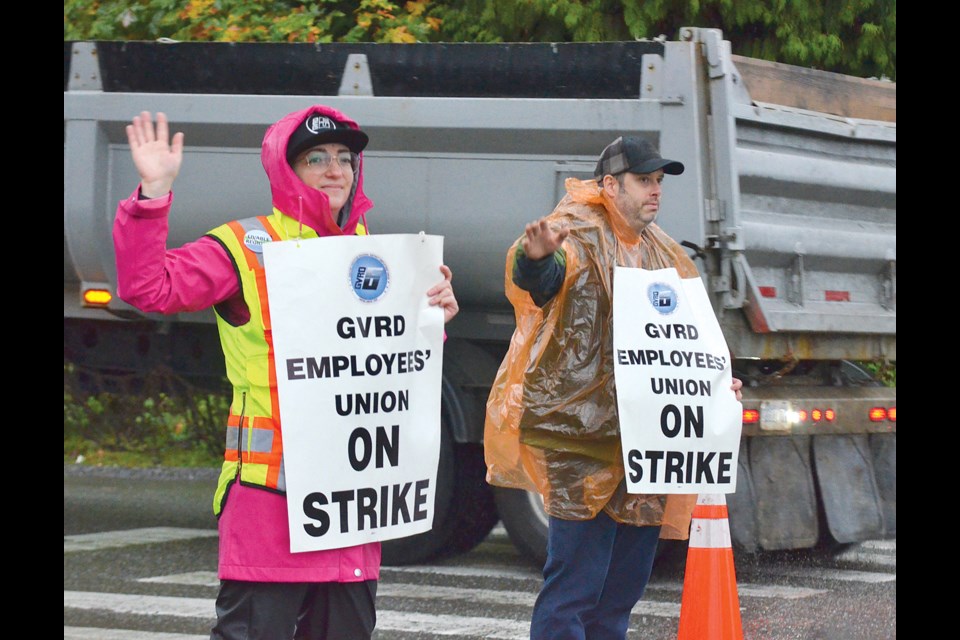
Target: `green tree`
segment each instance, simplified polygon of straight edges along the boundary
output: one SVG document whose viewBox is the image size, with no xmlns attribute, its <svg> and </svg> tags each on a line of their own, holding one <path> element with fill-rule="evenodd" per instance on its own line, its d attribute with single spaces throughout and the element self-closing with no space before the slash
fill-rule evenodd
<svg viewBox="0 0 960 640">
<path fill-rule="evenodd" d="M 439 25 L 438 19 L 423 15 L 426 2 L 407 2 L 402 5 L 386 0 L 362 0 L 355 2 L 340 0 L 315 0 L 308 2 L 289 0 L 71 0 L 64 0 L 64 40 L 151 40 L 162 38 L 184 41 L 273 42 L 376 42 L 409 43 L 429 40 Z"/>
<path fill-rule="evenodd" d="M 64 40 L 150 40 L 161 38 L 192 41 L 279 42 L 593 42 L 675 36 L 683 26 L 718 28 L 731 43 L 734 54 L 859 76 L 896 78 L 896 0 L 428 0 L 393 2 L 386 0 L 310 0 L 64 0 Z"/>
<path fill-rule="evenodd" d="M 673 39 L 684 26 L 719 28 L 731 43 L 734 54 L 866 77 L 896 77 L 896 0 L 466 0 L 461 2 L 435 2 L 430 14 L 442 19 L 437 39 L 449 41 L 512 42 L 628 40 L 664 36 Z"/>
</svg>

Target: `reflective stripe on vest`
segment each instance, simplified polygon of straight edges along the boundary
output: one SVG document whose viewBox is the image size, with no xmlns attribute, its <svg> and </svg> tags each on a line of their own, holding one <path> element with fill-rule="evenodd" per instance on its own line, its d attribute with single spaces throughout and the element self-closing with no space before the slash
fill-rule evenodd
<svg viewBox="0 0 960 640">
<path fill-rule="evenodd" d="M 247 452 L 256 453 L 269 453 L 272 449 L 274 438 L 274 432 L 268 429 L 244 427 L 242 431 L 237 427 L 228 427 L 226 437 L 226 450 L 230 452 L 236 452 L 237 450 L 236 443 L 246 440 L 243 450 Z M 236 458 L 235 453 L 230 458 Z"/>
</svg>

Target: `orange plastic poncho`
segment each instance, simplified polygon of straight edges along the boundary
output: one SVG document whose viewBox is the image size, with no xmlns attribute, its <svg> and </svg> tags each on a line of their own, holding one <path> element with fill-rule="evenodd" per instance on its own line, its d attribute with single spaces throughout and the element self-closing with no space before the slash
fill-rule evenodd
<svg viewBox="0 0 960 640">
<path fill-rule="evenodd" d="M 541 309 L 512 280 L 514 257 L 522 236 L 511 246 L 506 259 L 505 291 L 515 310 L 516 329 L 492 387 L 486 409 L 484 444 L 488 483 L 498 486 L 536 491 L 543 497 L 546 512 L 555 517 L 573 520 L 592 519 L 602 509 L 616 521 L 636 525 L 661 525 L 661 538 L 687 539 L 696 495 L 639 495 L 626 493 L 614 378 L 612 282 L 615 265 L 653 269 L 675 267 L 682 277 L 697 277 L 696 267 L 681 246 L 653 223 L 638 235 L 595 181 L 570 178 L 565 183 L 567 193 L 547 219 L 554 225 L 564 225 L 571 230 L 563 245 L 566 256 L 566 276 L 558 294 Z"/>
</svg>

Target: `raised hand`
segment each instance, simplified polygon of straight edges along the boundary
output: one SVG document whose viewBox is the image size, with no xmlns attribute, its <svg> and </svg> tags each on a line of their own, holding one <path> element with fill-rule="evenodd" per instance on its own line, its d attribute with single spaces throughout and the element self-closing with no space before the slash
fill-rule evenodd
<svg viewBox="0 0 960 640">
<path fill-rule="evenodd" d="M 156 116 L 156 128 L 152 121 L 150 112 L 144 111 L 139 115 L 134 117 L 131 124 L 126 126 L 126 132 L 131 151 L 131 155 L 141 179 L 141 193 L 144 197 L 151 198 L 161 197 L 169 193 L 182 165 L 184 133 L 178 132 L 170 139 L 168 122 L 165 114 L 158 112 Z"/>
<path fill-rule="evenodd" d="M 444 323 L 448 322 L 459 312 L 459 307 L 451 284 L 452 278 L 452 271 L 447 265 L 441 265 L 440 270 L 445 279 L 430 289 L 427 294 L 430 298 L 430 304 L 436 306 L 441 306 L 444 312 Z"/>
<path fill-rule="evenodd" d="M 565 227 L 559 228 L 552 227 L 544 217 L 534 222 L 527 224 L 525 228 L 525 236 L 522 240 L 522 247 L 527 258 L 534 260 L 539 260 L 550 255 L 558 249 L 569 234 L 569 230 Z"/>
</svg>

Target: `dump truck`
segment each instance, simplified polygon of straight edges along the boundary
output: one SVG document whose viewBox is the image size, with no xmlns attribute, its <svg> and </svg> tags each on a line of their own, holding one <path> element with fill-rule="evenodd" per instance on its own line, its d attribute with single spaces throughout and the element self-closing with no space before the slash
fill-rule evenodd
<svg viewBox="0 0 960 640">
<path fill-rule="evenodd" d="M 878 381 L 873 366 L 896 364 L 896 84 L 737 56 L 717 29 L 682 28 L 676 38 L 597 43 L 497 43 L 347 44 L 76 41 L 64 43 L 64 357 L 92 369 L 136 372 L 163 365 L 186 375 L 224 376 L 213 311 L 169 316 L 145 315 L 118 299 L 111 231 L 116 205 L 138 184 L 123 128 L 142 110 L 163 111 L 186 141 L 183 171 L 177 181 L 169 244 L 175 247 L 226 221 L 270 212 L 269 188 L 259 160 L 265 128 L 284 114 L 319 102 L 353 116 L 371 137 L 365 156 L 366 191 L 375 204 L 367 219 L 372 232 L 441 234 L 462 311 L 447 327 L 442 384 L 442 436 L 432 531 L 384 543 L 385 563 L 413 563 L 470 550 L 500 522 L 519 551 L 538 564 L 545 558 L 547 522 L 539 495 L 486 484 L 482 434 L 489 389 L 516 325 L 504 291 L 505 254 L 526 223 L 550 212 L 563 193 L 565 178 L 591 178 L 599 150 L 621 134 L 646 137 L 687 168 L 669 179 L 658 222 L 696 261 L 731 353 L 734 375 L 744 380 L 742 432 L 735 493 L 726 495 L 733 546 L 747 553 L 847 544 L 896 535 L 896 388 Z"/>
</svg>

